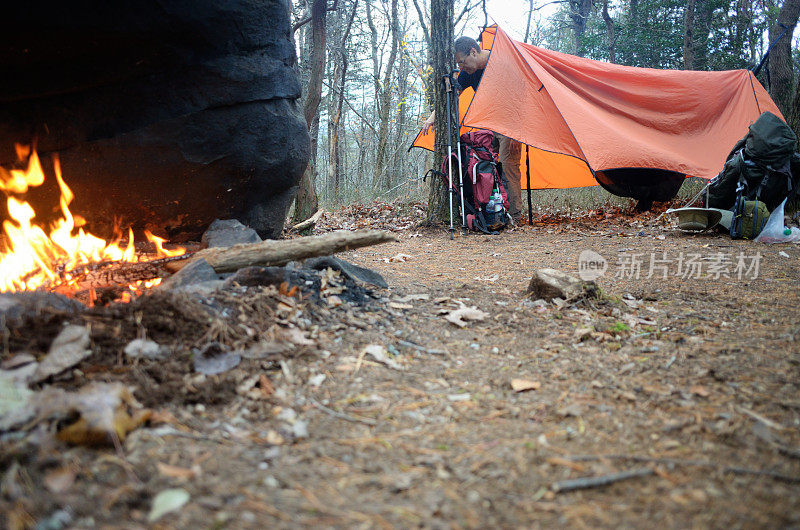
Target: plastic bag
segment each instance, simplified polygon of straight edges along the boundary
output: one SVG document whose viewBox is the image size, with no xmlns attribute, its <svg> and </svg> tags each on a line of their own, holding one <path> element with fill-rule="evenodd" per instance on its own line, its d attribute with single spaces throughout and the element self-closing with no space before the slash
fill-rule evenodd
<svg viewBox="0 0 800 530">
<path fill-rule="evenodd" d="M 796 241 L 800 241 L 800 229 L 793 227 L 790 230 L 784 226 L 784 208 L 786 201 L 785 198 L 778 207 L 771 213 L 769 218 L 763 229 L 754 241 L 765 243 L 786 243 Z"/>
</svg>

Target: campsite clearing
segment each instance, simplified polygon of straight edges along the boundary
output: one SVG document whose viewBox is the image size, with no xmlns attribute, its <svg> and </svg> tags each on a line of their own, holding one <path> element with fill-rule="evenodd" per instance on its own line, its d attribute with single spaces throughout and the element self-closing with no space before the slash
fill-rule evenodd
<svg viewBox="0 0 800 530">
<path fill-rule="evenodd" d="M 143 526 L 160 491 L 180 498 L 158 523 L 181 528 L 346 527 L 382 528 L 653 527 L 777 527 L 800 525 L 800 325 L 797 315 L 800 287 L 800 245 L 765 246 L 713 234 L 686 234 L 675 230 L 671 218 L 646 228 L 655 215 L 595 214 L 574 218 L 549 218 L 493 237 L 473 234 L 450 241 L 445 230 L 398 229 L 399 242 L 344 253 L 343 259 L 379 271 L 391 286 L 366 305 L 298 303 L 295 318 L 309 341 L 300 354 L 269 362 L 248 359 L 224 374 L 200 378 L 187 369 L 189 361 L 176 357 L 166 361 L 123 361 L 116 355 L 95 355 L 75 378 L 125 381 L 136 385 L 135 397 L 158 412 L 158 420 L 131 433 L 120 451 L 46 445 L 35 452 L 9 441 L 2 448 L 3 491 L 0 508 L 13 521 L 53 519 L 60 511 L 74 526 L 109 525 L 133 528 Z M 582 251 L 586 262 L 606 263 L 605 273 L 597 279 L 603 297 L 564 305 L 527 300 L 522 293 L 536 268 L 555 268 L 576 276 Z M 94 343 L 114 346 L 120 332 L 114 321 L 97 321 L 92 329 Z M 392 209 L 377 209 L 370 226 L 403 221 Z M 463 326 L 444 318 L 473 306 L 478 312 L 461 312 Z M 326 222 L 346 226 L 356 220 L 341 215 Z M 153 328 L 148 336 L 158 341 L 168 339 Z"/>
</svg>

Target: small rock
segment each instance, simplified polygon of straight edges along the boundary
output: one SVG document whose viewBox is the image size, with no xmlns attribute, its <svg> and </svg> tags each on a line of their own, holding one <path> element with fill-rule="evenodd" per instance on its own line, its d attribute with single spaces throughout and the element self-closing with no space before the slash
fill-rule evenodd
<svg viewBox="0 0 800 530">
<path fill-rule="evenodd" d="M 292 425 L 292 434 L 298 439 L 304 439 L 309 437 L 308 424 L 305 420 L 296 420 Z"/>
<path fill-rule="evenodd" d="M 134 339 L 125 347 L 124 352 L 128 357 L 136 358 L 141 357 L 149 359 L 155 359 L 162 358 L 166 356 L 167 351 L 154 341 L 143 339 Z"/>
<path fill-rule="evenodd" d="M 219 281 L 220 277 L 207 261 L 201 258 L 192 260 L 175 274 L 166 279 L 159 287 L 159 289 L 176 289 L 181 288 L 210 281 Z"/>
<path fill-rule="evenodd" d="M 239 244 L 247 244 L 258 243 L 262 241 L 254 229 L 247 227 L 237 220 L 231 219 L 222 220 L 216 219 L 209 227 L 205 233 L 201 236 L 201 242 L 210 248 L 221 247 L 227 247 Z"/>
<path fill-rule="evenodd" d="M 586 293 L 593 293 L 597 290 L 596 285 L 592 282 L 586 282 L 557 270 L 553 269 L 538 269 L 535 272 L 529 284 L 526 294 L 533 299 L 543 299 L 549 301 L 558 298 L 566 300 L 576 298 Z"/>
</svg>

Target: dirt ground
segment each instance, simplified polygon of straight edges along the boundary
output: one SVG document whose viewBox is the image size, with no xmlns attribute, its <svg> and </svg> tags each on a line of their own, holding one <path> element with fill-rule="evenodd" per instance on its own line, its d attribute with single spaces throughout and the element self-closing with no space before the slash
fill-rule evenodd
<svg viewBox="0 0 800 530">
<path fill-rule="evenodd" d="M 8 435 L 0 439 L 0 512 L 10 528 L 145 528 L 543 528 L 564 527 L 755 528 L 800 526 L 800 244 L 760 245 L 713 233 L 683 234 L 665 217 L 650 225 L 656 215 L 594 212 L 573 218 L 536 217 L 534 224 L 490 236 L 417 228 L 389 208 L 338 216 L 326 227 L 393 227 L 399 241 L 343 253 L 341 258 L 379 272 L 390 286 L 351 304 L 344 291 L 316 303 L 286 290 L 254 288 L 227 295 L 239 308 L 237 333 L 194 319 L 192 302 L 153 297 L 124 308 L 96 310 L 69 320 L 92 325 L 93 356 L 54 385 L 73 390 L 92 381 L 121 381 L 134 387 L 134 397 L 154 413 L 149 422 L 133 430 L 119 447 L 85 447 Z M 560 303 L 534 301 L 523 294 L 535 270 L 549 267 L 577 276 L 581 252 L 591 250 L 607 261 L 598 296 Z M 253 343 L 245 327 L 275 343 L 292 342 L 284 352 L 248 359 L 221 375 L 205 376 L 192 372 L 191 349 L 213 338 L 232 347 Z M 22 349 L 41 356 L 62 320 L 50 317 L 12 334 L 5 359 Z M 128 360 L 120 351 L 128 341 L 143 334 L 163 344 L 172 341 L 175 353 L 165 361 Z M 189 493 L 187 503 L 149 522 L 155 495 L 173 487 Z M 609 484 L 564 482 L 577 478 L 616 480 Z M 466 313 L 459 326 L 446 319 Z"/>
</svg>

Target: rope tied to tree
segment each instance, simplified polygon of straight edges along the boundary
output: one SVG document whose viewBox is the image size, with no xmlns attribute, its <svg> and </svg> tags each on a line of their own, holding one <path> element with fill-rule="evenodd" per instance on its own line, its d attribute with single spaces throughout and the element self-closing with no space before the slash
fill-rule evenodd
<svg viewBox="0 0 800 530">
<path fill-rule="evenodd" d="M 796 24 L 791 26 L 787 26 L 784 24 L 779 22 L 776 24 L 785 30 L 781 33 L 775 41 L 771 44 L 759 63 L 752 71 L 753 75 L 757 76 L 762 68 L 768 63 L 769 57 L 770 52 L 774 47 L 784 36 L 788 31 L 790 29 L 794 28 Z M 767 83 L 769 88 L 770 83 L 769 72 L 767 75 Z"/>
</svg>

